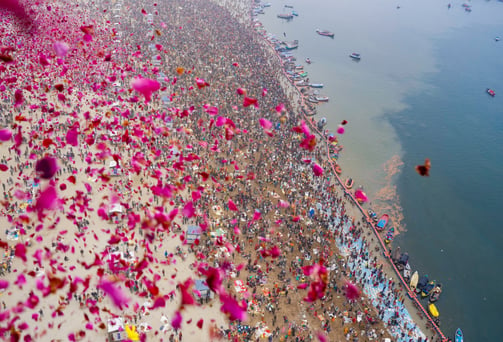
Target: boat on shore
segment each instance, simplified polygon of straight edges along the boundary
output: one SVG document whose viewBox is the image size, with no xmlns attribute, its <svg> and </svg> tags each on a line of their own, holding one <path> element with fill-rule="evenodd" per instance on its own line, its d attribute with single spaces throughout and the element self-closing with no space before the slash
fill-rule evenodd
<svg viewBox="0 0 503 342">
<path fill-rule="evenodd" d="M 412 274 L 409 285 L 411 290 L 411 291 L 415 292 L 418 283 L 419 277 L 418 271 L 416 271 Z"/>
<path fill-rule="evenodd" d="M 355 60 L 359 60 L 361 59 L 361 55 L 358 53 L 352 53 L 350 56 L 349 54 L 350 58 L 351 58 Z"/>
<path fill-rule="evenodd" d="M 284 19 L 289 20 L 293 19 L 293 15 L 291 14 L 281 13 L 283 14 L 278 14 L 277 17 L 281 19 Z"/>
<path fill-rule="evenodd" d="M 459 328 L 457 328 L 455 335 L 455 342 L 463 342 L 463 334 L 461 329 Z"/>
<path fill-rule="evenodd" d="M 441 284 L 437 284 L 433 290 L 431 292 L 429 300 L 430 303 L 434 303 L 434 302 L 438 301 L 439 298 L 441 293 L 442 293 L 442 286 Z"/>
<path fill-rule="evenodd" d="M 351 189 L 353 187 L 354 183 L 353 179 L 352 178 L 348 178 L 345 183 L 345 187 L 348 189 Z"/>
<path fill-rule="evenodd" d="M 317 128 L 321 130 L 327 123 L 327 119 L 324 117 L 322 117 L 317 123 Z"/>
<path fill-rule="evenodd" d="M 318 29 L 315 31 L 320 35 L 329 37 L 334 38 L 334 33 L 326 30 L 322 30 Z"/>
<path fill-rule="evenodd" d="M 408 280 L 409 278 L 410 280 L 411 274 L 411 268 L 409 263 L 407 263 L 403 271 L 403 275 L 404 279 Z"/>
<path fill-rule="evenodd" d="M 387 224 L 389 219 L 389 215 L 387 214 L 383 214 L 379 220 L 376 226 L 376 229 L 380 231 L 384 229 L 385 228 Z"/>
<path fill-rule="evenodd" d="M 495 91 L 489 88 L 487 88 L 486 91 L 490 96 L 494 97 L 495 95 Z"/>
<path fill-rule="evenodd" d="M 386 234 L 384 239 L 386 244 L 388 244 L 393 240 L 395 231 L 394 228 L 395 227 L 390 227 Z"/>
</svg>

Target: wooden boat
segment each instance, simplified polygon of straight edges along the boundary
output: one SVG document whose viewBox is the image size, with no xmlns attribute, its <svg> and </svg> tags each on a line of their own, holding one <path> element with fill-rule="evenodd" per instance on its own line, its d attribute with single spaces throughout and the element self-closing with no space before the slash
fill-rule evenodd
<svg viewBox="0 0 503 342">
<path fill-rule="evenodd" d="M 431 280 L 422 288 L 421 293 L 421 297 L 426 298 L 424 297 L 428 297 L 433 289 L 435 288 L 436 282 L 435 280 Z"/>
<path fill-rule="evenodd" d="M 495 91 L 489 88 L 487 88 L 486 91 L 490 96 L 494 97 L 495 95 Z"/>
<path fill-rule="evenodd" d="M 353 187 L 354 183 L 353 179 L 352 178 L 348 178 L 345 183 L 345 185 L 347 189 L 351 189 Z"/>
<path fill-rule="evenodd" d="M 328 102 L 329 100 L 330 99 L 326 96 L 315 96 L 316 100 L 320 102 Z"/>
<path fill-rule="evenodd" d="M 288 50 L 292 50 L 298 48 L 298 40 L 296 40 L 289 42 L 285 42 L 283 43 L 286 49 Z"/>
<path fill-rule="evenodd" d="M 334 33 L 326 30 L 322 30 L 318 29 L 315 31 L 320 35 L 329 37 L 333 38 L 334 37 Z"/>
<path fill-rule="evenodd" d="M 424 275 L 420 277 L 417 283 L 417 285 L 416 290 L 415 290 L 418 294 L 422 292 L 423 288 L 427 285 L 429 280 L 429 276 L 428 275 Z"/>
<path fill-rule="evenodd" d="M 351 58 L 355 60 L 359 60 L 361 59 L 361 55 L 358 53 L 353 53 L 350 55 L 350 59 Z"/>
<path fill-rule="evenodd" d="M 455 342 L 463 342 L 463 334 L 461 329 L 459 328 L 457 328 L 455 335 Z"/>
<path fill-rule="evenodd" d="M 293 15 L 292 14 L 288 14 L 282 13 L 284 14 L 278 14 L 277 17 L 281 19 L 285 19 L 288 20 L 293 19 Z"/>
<path fill-rule="evenodd" d="M 306 58 L 305 61 L 307 64 L 311 64 L 311 62 L 310 58 Z"/>
<path fill-rule="evenodd" d="M 407 263 L 403 271 L 404 280 L 405 279 L 409 279 L 411 276 L 411 268 L 409 263 Z"/>
<path fill-rule="evenodd" d="M 414 291 L 416 290 L 419 278 L 419 276 L 418 271 L 415 271 L 412 275 L 410 281 L 410 288 L 413 292 Z"/>
<path fill-rule="evenodd" d="M 385 236 L 385 243 L 389 244 L 393 239 L 394 237 L 394 231 L 395 233 L 394 227 L 390 227 Z"/>
<path fill-rule="evenodd" d="M 323 88 L 324 84 L 318 83 L 311 83 L 308 85 L 312 88 Z"/>
<path fill-rule="evenodd" d="M 433 290 L 431 292 L 429 300 L 430 303 L 436 302 L 439 298 L 441 293 L 442 293 L 442 286 L 441 284 L 437 284 Z"/>
<path fill-rule="evenodd" d="M 389 219 L 389 215 L 385 214 L 383 214 L 379 220 L 376 226 L 376 229 L 380 231 L 384 229 L 385 228 L 387 224 Z"/>
<path fill-rule="evenodd" d="M 428 306 L 429 311 L 432 316 L 432 317 L 436 318 L 439 317 L 439 312 L 436 306 L 434 305 L 436 304 L 430 303 Z"/>
<path fill-rule="evenodd" d="M 311 96 L 309 96 L 308 101 L 312 103 L 317 103 L 319 102 L 315 97 Z"/>
</svg>

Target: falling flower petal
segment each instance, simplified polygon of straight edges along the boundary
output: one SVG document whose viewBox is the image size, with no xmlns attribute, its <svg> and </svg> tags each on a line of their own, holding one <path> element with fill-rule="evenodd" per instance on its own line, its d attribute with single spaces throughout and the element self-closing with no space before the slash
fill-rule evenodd
<svg viewBox="0 0 503 342">
<path fill-rule="evenodd" d="M 36 163 L 35 169 L 37 173 L 41 178 L 46 179 L 51 179 L 58 170 L 59 169 L 56 158 L 55 158 L 48 156 L 38 160 Z"/>
<path fill-rule="evenodd" d="M 322 176 L 324 172 L 323 168 L 319 165 L 315 163 L 314 162 L 312 168 L 315 175 L 318 176 Z"/>
<path fill-rule="evenodd" d="M 149 79 L 145 78 L 135 78 L 131 83 L 132 88 L 136 91 L 142 94 L 145 98 L 145 102 L 147 102 L 148 103 L 151 99 L 152 93 L 159 90 L 160 88 L 160 83 L 156 80 Z"/>
<path fill-rule="evenodd" d="M 417 165 L 415 168 L 417 173 L 422 176 L 429 176 L 429 171 L 431 167 L 431 164 L 430 159 L 426 158 L 425 161 L 424 165 Z"/>
<path fill-rule="evenodd" d="M 121 309 L 126 306 L 130 299 L 125 293 L 122 289 L 118 288 L 114 283 L 103 278 L 102 278 L 98 284 L 98 288 L 102 289 L 112 300 L 115 306 Z"/>
<path fill-rule="evenodd" d="M 5 129 L 0 129 L 0 141 L 7 141 L 11 139 L 13 134 L 11 130 L 7 128 L 3 128 Z"/>
<path fill-rule="evenodd" d="M 229 199 L 228 202 L 228 206 L 229 210 L 234 211 L 238 211 L 238 209 L 236 205 L 232 200 L 233 199 Z"/>
<path fill-rule="evenodd" d="M 62 58 L 65 57 L 69 49 L 69 47 L 67 43 L 58 41 L 53 44 L 53 48 L 57 56 Z"/>
</svg>

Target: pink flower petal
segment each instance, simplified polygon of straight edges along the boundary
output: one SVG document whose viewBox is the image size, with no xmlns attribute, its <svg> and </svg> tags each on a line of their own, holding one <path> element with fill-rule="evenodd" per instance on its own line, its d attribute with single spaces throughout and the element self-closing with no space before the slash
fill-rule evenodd
<svg viewBox="0 0 503 342">
<path fill-rule="evenodd" d="M 184 207 L 182 210 L 182 213 L 185 217 L 190 218 L 194 216 L 195 214 L 195 209 L 193 206 L 193 202 L 188 202 Z"/>
<path fill-rule="evenodd" d="M 38 160 L 36 163 L 35 169 L 37 173 L 41 178 L 46 179 L 51 179 L 54 175 L 59 169 L 56 158 L 55 158 L 48 156 Z"/>
<path fill-rule="evenodd" d="M 5 129 L 0 129 L 0 141 L 4 141 L 2 142 L 9 141 L 11 139 L 13 134 L 11 130 L 7 128 L 3 128 Z"/>
<path fill-rule="evenodd" d="M 145 98 L 145 102 L 147 103 L 151 100 L 151 96 L 153 92 L 157 91 L 160 89 L 160 85 L 158 81 L 156 80 L 149 79 L 143 78 L 135 78 L 131 83 L 132 88 L 136 91 L 142 94 Z"/>
<path fill-rule="evenodd" d="M 130 299 L 122 289 L 114 285 L 114 283 L 103 278 L 102 277 L 98 285 L 98 288 L 102 289 L 111 299 L 115 306 L 122 310 L 122 307 L 127 305 Z"/>
<path fill-rule="evenodd" d="M 319 165 L 315 163 L 313 163 L 313 166 L 312 166 L 314 174 L 317 176 L 322 176 L 324 172 L 323 168 Z"/>
<path fill-rule="evenodd" d="M 65 57 L 69 49 L 69 47 L 67 43 L 59 41 L 57 41 L 53 44 L 53 48 L 57 56 L 62 58 Z"/>
<path fill-rule="evenodd" d="M 260 125 L 266 130 L 270 130 L 272 128 L 273 124 L 268 120 L 264 118 L 260 118 L 259 121 Z"/>
<path fill-rule="evenodd" d="M 228 202 L 228 206 L 229 210 L 234 211 L 238 211 L 238 209 L 236 205 L 232 200 L 233 199 L 229 199 Z"/>
</svg>

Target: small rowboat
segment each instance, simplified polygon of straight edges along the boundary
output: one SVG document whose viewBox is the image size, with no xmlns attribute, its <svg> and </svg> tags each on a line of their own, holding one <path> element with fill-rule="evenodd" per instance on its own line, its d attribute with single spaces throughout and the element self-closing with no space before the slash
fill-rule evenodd
<svg viewBox="0 0 503 342">
<path fill-rule="evenodd" d="M 376 226 L 376 229 L 379 230 L 383 230 L 386 226 L 388 222 L 389 218 L 389 215 L 385 214 L 383 214 L 379 220 Z"/>
<path fill-rule="evenodd" d="M 487 88 L 486 91 L 490 96 L 494 97 L 495 95 L 495 91 L 489 88 Z"/>
<path fill-rule="evenodd" d="M 430 303 L 432 304 L 429 304 L 428 308 L 431 315 L 435 318 L 439 317 L 439 312 L 435 305 L 436 304 Z"/>
<path fill-rule="evenodd" d="M 442 289 L 441 284 L 437 284 L 433 290 L 431 292 L 429 300 L 430 303 L 436 302 L 439 298 L 441 293 L 442 293 Z"/>
<path fill-rule="evenodd" d="M 410 281 L 410 288 L 412 291 L 413 292 L 415 291 L 418 283 L 419 277 L 418 271 L 415 271 L 412 275 Z"/>
<path fill-rule="evenodd" d="M 355 60 L 359 60 L 361 59 L 361 55 L 358 53 L 352 53 L 350 56 L 351 58 Z"/>
<path fill-rule="evenodd" d="M 347 189 L 351 189 L 353 187 L 354 183 L 355 182 L 351 179 L 353 178 L 348 178 L 345 183 L 345 185 Z"/>
<path fill-rule="evenodd" d="M 463 334 L 461 329 L 459 328 L 457 328 L 455 335 L 455 342 L 463 342 Z"/>
<path fill-rule="evenodd" d="M 386 234 L 385 239 L 385 243 L 388 244 L 393 240 L 394 236 L 394 227 L 390 227 L 387 233 Z"/>
</svg>

